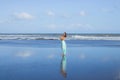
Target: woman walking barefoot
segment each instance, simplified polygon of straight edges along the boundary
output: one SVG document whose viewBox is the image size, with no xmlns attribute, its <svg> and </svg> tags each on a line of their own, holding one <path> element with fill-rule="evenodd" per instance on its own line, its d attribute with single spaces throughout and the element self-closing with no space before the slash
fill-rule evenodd
<svg viewBox="0 0 120 80">
<path fill-rule="evenodd" d="M 66 54 L 66 44 L 65 40 L 67 36 L 66 32 L 64 32 L 63 36 L 62 34 L 60 38 L 62 46 L 63 54 L 64 57 Z"/>
</svg>

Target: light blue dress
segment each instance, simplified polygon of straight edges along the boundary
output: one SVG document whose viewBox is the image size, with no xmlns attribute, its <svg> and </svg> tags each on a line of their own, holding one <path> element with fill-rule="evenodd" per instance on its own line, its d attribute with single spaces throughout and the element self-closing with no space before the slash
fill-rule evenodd
<svg viewBox="0 0 120 80">
<path fill-rule="evenodd" d="M 62 63 L 61 68 L 65 73 L 66 71 L 66 56 L 63 56 L 62 59 Z"/>
<path fill-rule="evenodd" d="M 62 46 L 63 54 L 66 55 L 66 43 L 63 39 L 62 41 Z"/>
</svg>

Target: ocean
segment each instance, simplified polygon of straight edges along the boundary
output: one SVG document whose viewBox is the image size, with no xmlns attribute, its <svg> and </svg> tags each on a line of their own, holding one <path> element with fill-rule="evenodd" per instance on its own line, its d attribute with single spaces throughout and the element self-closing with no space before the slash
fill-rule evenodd
<svg viewBox="0 0 120 80">
<path fill-rule="evenodd" d="M 57 39 L 58 41 L 61 34 L 54 33 L 52 34 L 39 34 L 35 33 L 37 34 L 33 33 L 35 34 L 30 33 L 32 34 L 28 33 L 30 34 L 21 34 L 23 33 L 19 34 L 21 33 L 17 34 L 13 33 L 15 34 L 2 34 L 1 32 L 0 37 L 0 39 L 3 40 L 54 40 Z M 69 33 L 67 37 L 67 40 L 120 40 L 120 34 L 71 34 Z"/>
<path fill-rule="evenodd" d="M 59 41 L 60 34 L 0 34 L 0 80 L 120 80 L 120 34 L 68 34 L 68 36 L 66 40 L 67 47 L 67 51 L 66 56 L 62 56 L 61 43 L 60 39 Z"/>
</svg>

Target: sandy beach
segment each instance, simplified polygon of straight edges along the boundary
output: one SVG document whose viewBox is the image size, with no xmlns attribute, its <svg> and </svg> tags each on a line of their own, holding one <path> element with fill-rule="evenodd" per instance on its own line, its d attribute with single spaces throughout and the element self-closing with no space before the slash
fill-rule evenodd
<svg viewBox="0 0 120 80">
<path fill-rule="evenodd" d="M 65 78 L 68 80 L 116 80 L 120 79 L 120 54 L 119 55 L 120 51 L 118 44 L 120 44 L 120 41 L 98 41 L 72 40 L 67 40 L 67 53 L 64 59 L 63 60 L 62 55 L 61 44 L 59 40 L 11 40 L 0 40 L 0 80 L 64 80 Z M 63 73 L 61 73 L 61 70 L 63 70 Z"/>
</svg>

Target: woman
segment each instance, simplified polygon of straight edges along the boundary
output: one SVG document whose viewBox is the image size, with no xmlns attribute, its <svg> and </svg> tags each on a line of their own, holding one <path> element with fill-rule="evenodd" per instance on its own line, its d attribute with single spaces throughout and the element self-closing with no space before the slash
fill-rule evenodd
<svg viewBox="0 0 120 80">
<path fill-rule="evenodd" d="M 63 56 L 66 55 L 66 44 L 65 40 L 67 36 L 66 32 L 63 33 L 65 34 L 61 35 L 60 39 L 62 44 Z"/>
<path fill-rule="evenodd" d="M 66 56 L 62 56 L 61 65 L 61 74 L 66 78 L 67 77 L 66 66 Z"/>
</svg>

